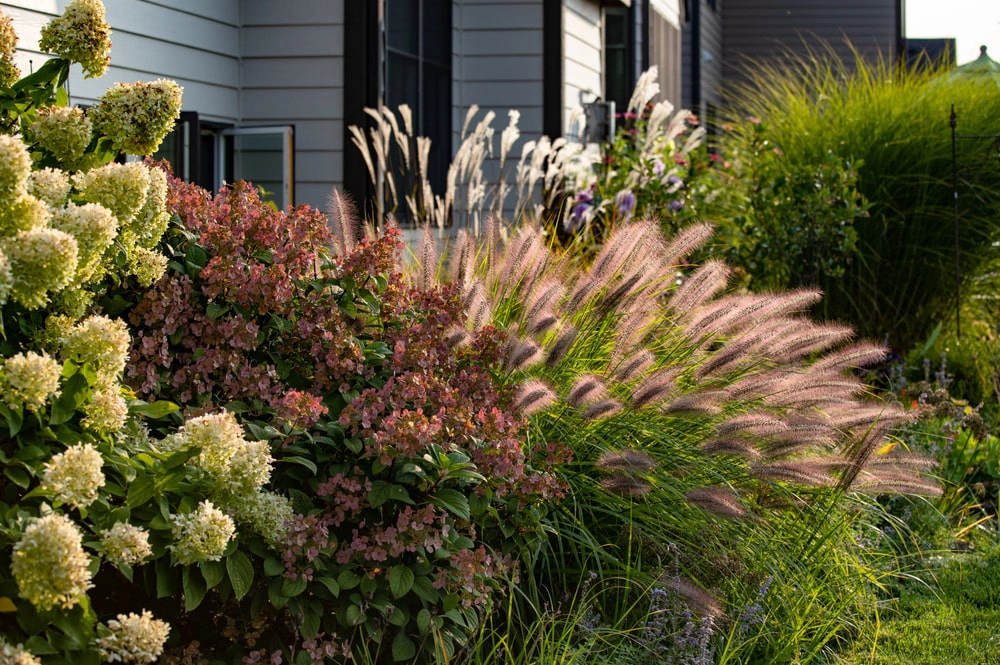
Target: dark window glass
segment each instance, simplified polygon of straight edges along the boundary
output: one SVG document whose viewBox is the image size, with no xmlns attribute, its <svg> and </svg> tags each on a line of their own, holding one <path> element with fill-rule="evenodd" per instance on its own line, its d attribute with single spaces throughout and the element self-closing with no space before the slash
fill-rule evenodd
<svg viewBox="0 0 1000 665">
<path fill-rule="evenodd" d="M 629 73 L 629 59 L 630 53 L 629 44 L 628 13 L 626 7 L 606 7 L 604 31 L 605 38 L 604 61 L 605 81 L 605 99 L 615 102 L 617 111 L 623 113 L 630 97 L 632 85 Z"/>
<path fill-rule="evenodd" d="M 451 115 L 452 0 L 386 0 L 386 57 L 385 102 L 394 109 L 405 102 L 413 112 L 414 128 L 417 135 L 426 136 L 431 140 L 428 179 L 436 192 L 443 192 L 451 153 Z"/>
</svg>

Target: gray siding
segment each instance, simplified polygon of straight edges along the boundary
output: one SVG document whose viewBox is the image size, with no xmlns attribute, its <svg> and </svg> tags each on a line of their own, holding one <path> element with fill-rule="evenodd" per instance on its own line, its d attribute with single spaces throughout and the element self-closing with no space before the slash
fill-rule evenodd
<svg viewBox="0 0 1000 665">
<path fill-rule="evenodd" d="M 565 0 L 563 8 L 564 40 L 564 95 L 563 128 L 564 133 L 571 132 L 570 121 L 575 109 L 579 108 L 582 102 L 590 102 L 603 95 L 603 48 L 602 11 L 599 2 L 592 0 Z"/>
<path fill-rule="evenodd" d="M 846 37 L 865 57 L 873 57 L 880 53 L 891 58 L 896 48 L 898 0 L 741 0 L 727 3 L 723 13 L 724 31 L 724 78 L 737 79 L 748 58 L 765 60 L 775 57 L 786 47 L 802 54 L 808 44 L 816 48 L 825 40 L 846 63 L 852 60 L 851 50 L 845 42 Z"/>
<path fill-rule="evenodd" d="M 344 77 L 343 54 L 343 1 L 311 0 L 241 0 L 241 51 L 243 56 L 240 69 L 241 97 L 240 121 L 243 126 L 292 124 L 295 128 L 295 204 L 306 204 L 323 209 L 331 188 L 343 182 L 343 111 Z"/>
<path fill-rule="evenodd" d="M 542 133 L 542 0 L 455 0 L 453 7 L 453 150 L 458 148 L 460 134 L 467 110 L 474 104 L 481 108 L 479 118 L 490 109 L 496 113 L 497 136 L 507 122 L 507 111 L 513 109 L 521 112 L 519 126 L 523 136 L 534 138 Z"/>
<path fill-rule="evenodd" d="M 715 9 L 711 8 L 706 0 L 697 0 L 700 4 L 700 43 L 697 55 L 693 52 L 692 35 L 693 23 L 689 20 L 684 23 L 682 41 L 683 78 L 682 87 L 682 105 L 705 117 L 708 105 L 719 107 L 722 103 L 723 53 L 723 21 L 722 14 L 728 7 L 729 1 L 717 0 Z M 692 60 L 696 57 L 700 58 L 700 98 L 697 108 L 693 108 L 694 94 L 692 76 Z"/>
<path fill-rule="evenodd" d="M 168 78 L 176 80 L 184 89 L 184 109 L 197 111 L 206 119 L 229 123 L 237 121 L 239 110 L 239 23 L 238 0 L 152 2 L 145 0 L 105 0 L 108 19 L 112 29 L 112 65 L 107 74 L 99 79 L 84 79 L 79 67 L 74 67 L 70 79 L 71 102 L 78 104 L 93 104 L 113 83 Z M 18 64 L 26 74 L 32 65 L 36 68 L 48 57 L 37 49 L 41 28 L 64 9 L 67 0 L 18 0 L 0 3 L 5 14 L 12 18 L 19 38 Z"/>
<path fill-rule="evenodd" d="M 681 106 L 681 85 L 682 61 L 680 13 L 678 3 L 659 0 L 651 3 L 649 15 L 649 57 L 650 65 L 656 65 L 659 70 L 660 96 L 656 99 L 669 101 L 676 106 Z"/>
</svg>

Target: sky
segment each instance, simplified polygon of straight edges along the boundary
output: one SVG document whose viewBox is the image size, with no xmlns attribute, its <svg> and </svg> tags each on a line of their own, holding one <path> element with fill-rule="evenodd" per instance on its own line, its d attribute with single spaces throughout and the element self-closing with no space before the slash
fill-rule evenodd
<svg viewBox="0 0 1000 665">
<path fill-rule="evenodd" d="M 957 64 L 963 64 L 978 57 L 980 45 L 988 45 L 988 55 L 1000 62 L 1000 0 L 905 0 L 906 21 L 905 32 L 907 38 L 956 38 Z"/>
</svg>

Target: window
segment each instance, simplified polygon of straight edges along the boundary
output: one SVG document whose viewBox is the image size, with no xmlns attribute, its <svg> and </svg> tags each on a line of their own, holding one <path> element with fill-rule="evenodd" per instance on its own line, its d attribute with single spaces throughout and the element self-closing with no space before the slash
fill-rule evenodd
<svg viewBox="0 0 1000 665">
<path fill-rule="evenodd" d="M 412 109 L 415 133 L 430 138 L 432 143 L 428 168 L 428 178 L 435 191 L 443 191 L 451 155 L 451 110 L 452 0 L 386 0 L 385 15 L 385 104 L 393 109 L 404 103 Z"/>
<path fill-rule="evenodd" d="M 292 126 L 279 126 L 235 128 L 217 123 L 201 121 L 197 112 L 183 112 L 173 132 L 166 136 L 153 159 L 166 159 L 170 162 L 175 176 L 214 192 L 224 183 L 246 180 L 268 192 L 264 199 L 272 201 L 281 209 L 294 204 L 294 134 Z"/>
<path fill-rule="evenodd" d="M 633 85 L 630 68 L 630 50 L 629 9 L 624 6 L 607 6 L 604 12 L 604 59 L 605 99 L 615 102 L 617 112 L 624 112 L 630 98 Z"/>
</svg>

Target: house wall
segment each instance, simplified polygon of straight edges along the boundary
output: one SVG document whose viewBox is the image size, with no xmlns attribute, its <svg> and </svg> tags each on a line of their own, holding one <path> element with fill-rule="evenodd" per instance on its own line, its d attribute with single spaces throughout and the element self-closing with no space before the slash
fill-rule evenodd
<svg viewBox="0 0 1000 665">
<path fill-rule="evenodd" d="M 693 20 L 689 17 L 683 24 L 682 47 L 683 72 L 682 89 L 682 106 L 704 117 L 709 106 L 719 107 L 722 103 L 723 51 L 723 13 L 734 0 L 716 0 L 714 9 L 707 0 L 698 0 L 699 20 L 700 24 L 696 54 L 694 48 Z M 699 58 L 699 75 L 700 81 L 698 103 L 695 105 L 695 96 L 692 61 L 695 57 Z"/>
<path fill-rule="evenodd" d="M 853 58 L 850 47 L 844 42 L 846 37 L 865 57 L 876 57 L 879 53 L 892 58 L 897 47 L 899 0 L 741 0 L 726 3 L 723 13 L 724 35 L 724 79 L 737 81 L 747 59 L 770 59 L 776 57 L 784 47 L 803 54 L 808 46 L 822 49 L 822 42 L 828 43 L 839 57 L 849 63 Z"/>
<path fill-rule="evenodd" d="M 575 128 L 570 125 L 576 112 L 583 104 L 604 96 L 603 83 L 603 26 L 601 4 L 594 0 L 564 0 L 563 11 L 564 46 L 563 89 L 563 130 L 565 135 L 576 135 Z"/>
<path fill-rule="evenodd" d="M 295 203 L 324 209 L 331 188 L 343 182 L 344 54 L 344 0 L 240 0 L 241 46 L 240 81 L 242 87 L 240 121 L 242 126 L 292 124 L 295 129 Z"/>
<path fill-rule="evenodd" d="M 660 95 L 658 99 L 666 100 L 678 107 L 681 102 L 682 64 L 681 37 L 681 16 L 680 3 L 676 0 L 652 0 L 650 4 L 649 21 L 649 64 L 658 66 L 659 72 Z"/>
<path fill-rule="evenodd" d="M 112 65 L 106 75 L 98 79 L 85 79 L 78 65 L 72 68 L 69 83 L 72 104 L 91 105 L 114 83 L 171 78 L 184 87 L 184 110 L 198 111 L 205 119 L 227 123 L 236 122 L 239 116 L 239 0 L 174 0 L 159 2 L 144 0 L 104 0 L 107 16 L 112 29 Z M 0 9 L 13 20 L 20 44 L 16 60 L 24 75 L 50 57 L 37 51 L 41 30 L 53 17 L 62 13 L 68 0 L 14 0 L 0 3 Z"/>
</svg>

